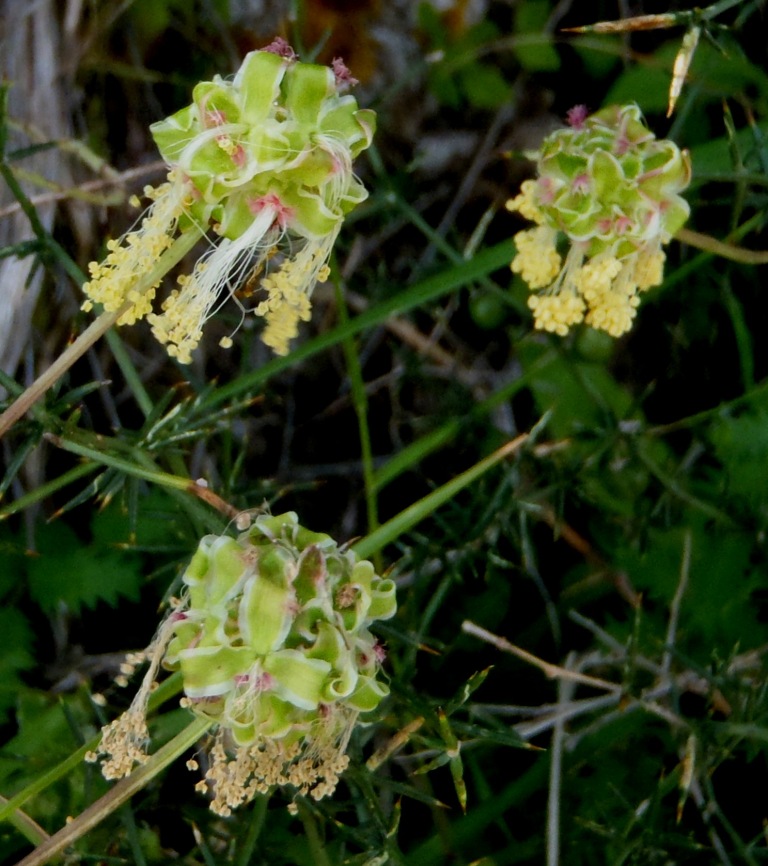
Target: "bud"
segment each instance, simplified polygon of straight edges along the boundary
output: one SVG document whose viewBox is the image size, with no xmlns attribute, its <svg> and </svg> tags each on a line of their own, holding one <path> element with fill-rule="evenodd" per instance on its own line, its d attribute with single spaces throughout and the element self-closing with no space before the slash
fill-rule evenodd
<svg viewBox="0 0 768 866">
<path fill-rule="evenodd" d="M 340 547 L 328 536 L 302 528 L 293 512 L 277 516 L 261 515 L 237 538 L 210 535 L 203 538 L 182 579 L 188 592 L 160 630 L 161 638 L 153 656 L 169 669 L 182 671 L 185 706 L 218 726 L 210 766 L 200 790 L 213 786 L 212 809 L 221 815 L 274 785 L 288 785 L 317 799 L 332 793 L 347 763 L 346 746 L 359 714 L 375 709 L 389 689 L 379 677 L 384 653 L 369 630 L 372 621 L 392 618 L 396 609 L 394 581 L 377 575 L 371 563 Z M 147 736 L 143 711 L 134 704 L 121 719 L 106 728 L 101 748 L 112 777 L 129 773 L 135 762 L 143 762 L 142 748 Z M 150 693 L 147 680 L 139 695 Z"/>
<path fill-rule="evenodd" d="M 147 193 L 156 200 L 138 230 L 111 244 L 107 260 L 91 266 L 91 281 L 84 286 L 87 310 L 97 301 L 108 310 L 118 310 L 127 299 L 137 301 L 120 323 L 147 316 L 157 338 L 179 362 L 188 363 L 202 333 L 202 327 L 224 295 L 232 296 L 243 286 L 247 295 L 261 290 L 264 298 L 248 311 L 235 295 L 243 314 L 250 311 L 266 319 L 264 339 L 278 354 L 285 354 L 301 320 L 309 319 L 311 294 L 315 284 L 328 276 L 327 260 L 345 215 L 368 196 L 351 169 L 354 158 L 370 145 L 375 127 L 375 113 L 358 107 L 355 98 L 345 92 L 354 81 L 339 59 L 332 68 L 300 62 L 282 38 L 265 49 L 249 53 L 234 78 L 202 82 L 193 89 L 193 103 L 150 128 L 157 146 L 170 167 L 167 184 Z M 220 237 L 164 303 L 160 313 L 150 312 L 155 287 L 139 299 L 130 294 L 137 277 L 168 247 L 177 233 L 211 230 Z"/>
<path fill-rule="evenodd" d="M 524 182 L 520 194 L 506 206 L 538 224 L 536 228 L 520 232 L 514 237 L 518 251 L 511 266 L 536 292 L 529 300 L 537 328 L 565 335 L 569 327 L 582 321 L 617 337 L 629 330 L 639 302 L 638 293 L 662 282 L 664 255 L 662 248 L 689 217 L 689 205 L 679 194 L 690 183 L 691 171 L 689 156 L 669 140 L 657 140 L 644 124 L 639 108 L 634 105 L 612 106 L 589 117 L 580 105 L 569 112 L 570 128 L 556 131 L 544 140 L 538 158 L 538 179 Z M 558 249 L 558 240 L 563 236 L 571 244 L 564 263 Z"/>
</svg>

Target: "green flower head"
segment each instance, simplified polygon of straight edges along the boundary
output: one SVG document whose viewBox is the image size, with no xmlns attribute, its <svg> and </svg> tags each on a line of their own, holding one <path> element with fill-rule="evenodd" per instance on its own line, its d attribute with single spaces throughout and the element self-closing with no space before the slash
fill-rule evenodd
<svg viewBox="0 0 768 866">
<path fill-rule="evenodd" d="M 120 321 L 128 324 L 146 315 L 157 337 L 180 362 L 189 362 L 202 333 L 202 327 L 223 294 L 232 294 L 245 281 L 259 276 L 263 298 L 252 311 L 266 320 L 265 342 L 280 354 L 286 354 L 300 322 L 309 318 L 311 293 L 315 283 L 328 277 L 327 260 L 345 216 L 368 195 L 352 170 L 353 159 L 372 143 L 376 114 L 360 107 L 347 91 L 354 81 L 340 59 L 330 67 L 300 62 L 282 38 L 264 49 L 248 54 L 234 78 L 200 82 L 194 89 L 191 104 L 150 128 L 158 149 L 170 167 L 167 184 L 146 193 L 155 201 L 138 230 L 128 234 L 121 243 L 111 243 L 106 261 L 91 266 L 91 281 L 85 285 L 87 309 L 96 301 L 109 310 L 119 310 L 128 300 L 135 301 Z M 130 293 L 138 275 L 168 247 L 178 233 L 211 231 L 219 241 L 199 261 L 191 275 L 179 279 L 179 286 L 163 304 L 162 313 L 151 312 L 155 287 L 138 298 Z"/>
<path fill-rule="evenodd" d="M 665 245 L 689 217 L 689 205 L 680 195 L 690 182 L 691 168 L 688 155 L 669 140 L 658 139 L 647 129 L 637 105 L 611 106 L 589 117 L 582 105 L 569 111 L 569 127 L 556 131 L 543 141 L 537 158 L 538 178 L 523 184 L 521 194 L 506 205 L 538 225 L 515 236 L 518 252 L 511 266 L 536 292 L 529 300 L 537 327 L 561 334 L 582 320 L 617 337 L 629 329 L 639 301 L 637 293 L 662 282 Z M 557 247 L 561 236 L 571 245 L 564 265 Z"/>
<path fill-rule="evenodd" d="M 302 528 L 293 512 L 277 516 L 261 515 L 240 536 L 204 536 L 183 577 L 187 592 L 162 628 L 155 655 L 167 669 L 182 671 L 185 706 L 215 724 L 218 730 L 211 766 L 200 789 L 213 785 L 213 810 L 223 814 L 273 785 L 290 785 L 319 799 L 332 791 L 347 762 L 346 745 L 359 714 L 373 711 L 389 690 L 380 677 L 384 652 L 368 628 L 374 622 L 392 617 L 396 609 L 394 581 L 377 575 L 371 563 L 340 547 L 328 536 Z M 101 750 L 109 755 L 105 768 L 124 774 L 140 758 L 136 743 L 136 709 L 131 708 L 121 729 L 130 733 L 127 746 L 106 731 Z"/>
</svg>

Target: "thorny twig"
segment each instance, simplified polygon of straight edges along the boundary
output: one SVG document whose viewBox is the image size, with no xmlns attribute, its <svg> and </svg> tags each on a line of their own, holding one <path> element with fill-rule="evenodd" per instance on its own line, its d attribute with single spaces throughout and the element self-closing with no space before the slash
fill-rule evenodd
<svg viewBox="0 0 768 866">
<path fill-rule="evenodd" d="M 661 663 L 636 654 L 633 660 L 636 666 L 654 675 L 657 681 L 636 697 L 628 694 L 623 685 L 584 674 L 582 670 L 595 667 L 622 667 L 626 661 L 626 650 L 587 618 L 571 613 L 573 620 L 586 625 L 592 632 L 607 642 L 611 650 L 610 657 L 594 651 L 578 657 L 566 667 L 551 664 L 467 620 L 462 625 L 463 630 L 540 669 L 550 678 L 593 687 L 610 692 L 601 696 L 564 701 L 560 700 L 555 704 L 532 707 L 509 705 L 469 704 L 470 709 L 478 715 L 509 715 L 528 718 L 512 726 L 514 731 L 522 740 L 529 741 L 559 725 L 598 712 L 602 713 L 591 723 L 568 734 L 565 744 L 568 751 L 572 751 L 583 737 L 590 735 L 620 716 L 625 718 L 629 712 L 642 710 L 663 719 L 674 728 L 686 730 L 690 725 L 679 713 L 661 702 L 672 696 L 687 692 L 708 697 L 714 707 L 727 715 L 732 711 L 724 697 L 706 678 L 691 670 L 684 670 L 672 676 L 669 670 L 664 673 Z M 768 650 L 768 645 L 759 652 L 753 651 L 734 657 L 729 666 L 729 671 L 734 674 L 754 667 Z"/>
</svg>

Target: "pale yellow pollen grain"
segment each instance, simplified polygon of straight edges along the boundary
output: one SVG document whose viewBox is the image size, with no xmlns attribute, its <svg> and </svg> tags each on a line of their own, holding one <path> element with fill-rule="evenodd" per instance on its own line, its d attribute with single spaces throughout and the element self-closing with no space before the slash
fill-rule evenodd
<svg viewBox="0 0 768 866">
<path fill-rule="evenodd" d="M 152 303 L 159 281 L 140 294 L 135 288 L 139 281 L 156 263 L 159 258 L 173 243 L 178 219 L 182 212 L 177 192 L 171 183 L 166 183 L 155 189 L 145 187 L 145 194 L 154 201 L 138 229 L 125 235 L 120 241 L 111 240 L 106 244 L 108 253 L 103 262 L 91 262 L 88 267 L 90 278 L 83 287 L 86 298 L 82 306 L 84 310 L 90 311 L 95 303 L 101 304 L 107 312 L 113 312 L 119 309 L 129 300 L 133 305 L 117 320 L 120 325 L 132 324 L 151 312 Z"/>
<path fill-rule="evenodd" d="M 664 262 L 666 257 L 664 252 L 659 248 L 643 248 L 638 253 L 633 276 L 639 290 L 643 291 L 654 286 L 660 285 L 663 281 Z"/>
<path fill-rule="evenodd" d="M 522 231 L 517 233 L 513 238 L 517 248 L 517 254 L 512 261 L 511 269 L 514 273 L 518 273 L 531 289 L 538 289 L 548 286 L 556 278 L 562 267 L 562 259 L 556 249 L 556 232 L 548 227 L 540 226 L 535 228 Z"/>
<path fill-rule="evenodd" d="M 614 337 L 620 337 L 631 329 L 632 323 L 635 316 L 638 299 L 635 295 L 628 297 L 615 292 L 610 292 L 605 294 L 599 304 L 592 306 L 585 319 L 586 323 L 594 328 L 602 330 Z"/>
<path fill-rule="evenodd" d="M 107 780 L 120 779 L 130 774 L 136 764 L 144 764 L 148 759 L 146 748 L 149 738 L 144 711 L 133 707 L 102 729 L 102 738 L 97 753 L 89 752 L 85 759 L 92 762 L 98 759 L 99 754 L 104 756 L 102 763 L 102 773 Z"/>
<path fill-rule="evenodd" d="M 536 192 L 537 182 L 534 180 L 526 180 L 521 185 L 521 192 L 514 198 L 506 202 L 506 209 L 510 211 L 517 211 L 525 218 L 540 225 L 545 222 L 544 216 L 536 202 Z"/>
<path fill-rule="evenodd" d="M 279 355 L 288 355 L 291 341 L 298 335 L 299 322 L 311 319 L 311 307 L 310 294 L 314 285 L 322 275 L 326 277 L 331 273 L 326 263 L 336 233 L 318 242 L 310 242 L 293 258 L 287 258 L 278 270 L 262 279 L 261 286 L 267 293 L 267 299 L 258 305 L 254 312 L 265 319 L 266 325 L 261 339 Z"/>
<path fill-rule="evenodd" d="M 611 291 L 612 283 L 622 268 L 622 262 L 613 255 L 600 258 L 595 258 L 585 264 L 574 277 L 574 283 L 588 304 L 599 301 L 605 293 Z"/>
<path fill-rule="evenodd" d="M 216 143 L 227 155 L 232 156 L 237 152 L 237 145 L 229 135 L 221 135 L 216 138 Z"/>
<path fill-rule="evenodd" d="M 537 329 L 563 336 L 567 334 L 570 327 L 583 321 L 586 307 L 584 300 L 573 292 L 568 291 L 550 295 L 533 295 L 528 300 L 528 304 L 534 314 L 534 324 Z"/>
</svg>

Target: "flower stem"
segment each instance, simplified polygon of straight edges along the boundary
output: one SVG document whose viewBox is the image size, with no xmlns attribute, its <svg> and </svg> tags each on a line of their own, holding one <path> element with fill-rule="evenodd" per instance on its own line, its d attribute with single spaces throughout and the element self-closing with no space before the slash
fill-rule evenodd
<svg viewBox="0 0 768 866">
<path fill-rule="evenodd" d="M 387 544 L 392 542 L 451 499 L 464 488 L 476 480 L 507 457 L 518 452 L 529 439 L 529 434 L 522 434 L 515 438 L 451 480 L 408 507 L 352 546 L 353 550 L 362 558 L 372 557 Z"/>
<path fill-rule="evenodd" d="M 688 229 L 680 228 L 674 236 L 678 241 L 730 260 L 745 264 L 756 265 L 768 263 L 768 251 L 757 251 L 749 250 L 718 240 L 713 237 Z"/>
<path fill-rule="evenodd" d="M 331 862 L 327 854 L 325 846 L 319 831 L 313 814 L 309 807 L 304 803 L 300 801 L 297 804 L 300 817 L 315 866 L 331 866 Z"/>
<path fill-rule="evenodd" d="M 99 464 L 111 467 L 127 475 L 143 479 L 155 484 L 194 495 L 230 519 L 237 516 L 239 511 L 203 484 L 184 476 L 165 472 L 159 469 L 149 460 L 145 460 L 143 466 L 109 453 L 106 449 L 100 450 L 87 444 L 53 434 L 44 434 L 44 438 L 53 445 Z M 0 520 L 5 516 L 5 512 L 0 511 Z M 103 436 L 97 440 L 106 441 Z"/>
<path fill-rule="evenodd" d="M 6 432 L 37 402 L 96 341 L 107 332 L 132 305 L 134 301 L 126 301 L 118 310 L 111 312 L 104 312 L 68 347 L 46 371 L 22 393 L 0 417 L 0 438 Z M 202 236 L 200 230 L 189 230 L 178 237 L 173 243 L 160 257 L 154 267 L 139 280 L 136 289 L 143 294 L 159 281 L 174 265 L 178 263 Z"/>
<path fill-rule="evenodd" d="M 368 533 L 374 532 L 379 526 L 376 486 L 370 432 L 368 422 L 368 403 L 361 365 L 354 337 L 347 334 L 342 342 L 350 384 L 352 399 L 358 423 L 365 494 Z M 345 299 L 339 281 L 335 284 L 337 306 L 340 324 L 347 325 L 349 318 Z M 379 572 L 384 568 L 379 551 L 374 556 L 374 565 Z"/>
<path fill-rule="evenodd" d="M 153 778 L 197 741 L 213 723 L 209 719 L 195 718 L 188 726 L 150 758 L 147 763 L 139 767 L 127 777 L 118 782 L 103 796 L 19 862 L 15 866 L 41 866 L 49 861 L 107 817 L 147 784 Z"/>
</svg>

